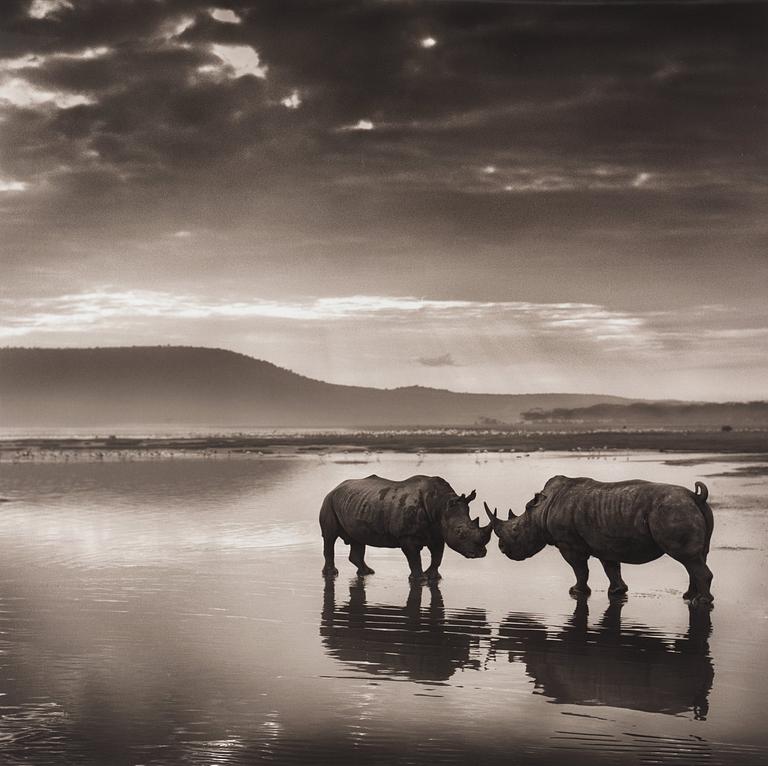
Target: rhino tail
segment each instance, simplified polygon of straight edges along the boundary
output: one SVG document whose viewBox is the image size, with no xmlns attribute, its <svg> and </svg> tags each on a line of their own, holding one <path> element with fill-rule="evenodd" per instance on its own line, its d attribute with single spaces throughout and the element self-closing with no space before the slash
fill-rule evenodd
<svg viewBox="0 0 768 766">
<path fill-rule="evenodd" d="M 702 482 L 696 481 L 695 486 L 696 491 L 694 495 L 698 506 L 705 520 L 707 535 L 706 549 L 705 554 L 709 553 L 709 545 L 714 525 L 714 520 L 712 511 L 707 502 L 708 494 L 708 489 Z"/>
</svg>

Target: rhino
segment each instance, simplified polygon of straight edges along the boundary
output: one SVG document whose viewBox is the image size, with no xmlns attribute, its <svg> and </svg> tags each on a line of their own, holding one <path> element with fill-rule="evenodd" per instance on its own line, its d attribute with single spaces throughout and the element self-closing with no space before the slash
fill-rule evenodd
<svg viewBox="0 0 768 766">
<path fill-rule="evenodd" d="M 609 597 L 622 597 L 629 590 L 621 575 L 621 563 L 641 564 L 655 560 L 666 553 L 684 565 L 689 575 L 689 586 L 682 597 L 694 604 L 712 604 L 710 586 L 713 575 L 706 563 L 713 527 L 713 514 L 707 502 L 708 490 L 702 482 L 695 482 L 695 493 L 681 486 L 637 480 L 606 483 L 587 478 L 571 478 L 559 475 L 548 480 L 543 489 L 528 502 L 524 513 L 517 518 L 510 509 L 507 521 L 499 519 L 496 509 L 491 512 L 486 502 L 485 510 L 499 539 L 499 549 L 511 559 L 520 561 L 533 556 L 549 544 L 557 547 L 576 575 L 576 584 L 569 589 L 572 597 L 588 596 L 588 557 L 599 557 L 610 583 Z"/>
<path fill-rule="evenodd" d="M 335 541 L 340 537 L 350 548 L 349 560 L 357 567 L 357 574 L 362 576 L 375 573 L 364 561 L 366 546 L 400 548 L 408 560 L 411 582 L 438 581 L 441 577 L 438 568 L 441 563 L 445 544 L 468 558 L 484 557 L 492 531 L 492 524 L 481 527 L 478 518 L 470 519 L 469 505 L 476 496 L 474 489 L 469 495 L 458 495 L 443 478 L 418 475 L 402 481 L 393 481 L 372 475 L 362 479 L 344 481 L 331 491 L 323 501 L 319 517 L 324 546 L 325 565 L 322 572 L 326 576 L 338 575 L 334 562 Z M 421 549 L 426 546 L 431 553 L 431 563 L 427 571 L 422 570 Z"/>
</svg>

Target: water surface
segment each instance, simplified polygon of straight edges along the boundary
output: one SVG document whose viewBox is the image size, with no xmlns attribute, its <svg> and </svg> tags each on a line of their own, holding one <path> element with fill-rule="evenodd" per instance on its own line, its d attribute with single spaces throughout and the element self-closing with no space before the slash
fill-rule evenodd
<svg viewBox="0 0 768 766">
<path fill-rule="evenodd" d="M 382 455 L 363 465 L 306 457 L 57 464 L 20 463 L 0 465 L 0 586 L 0 745 L 6 763 L 42 765 L 316 763 L 345 759 L 351 763 L 589 763 L 768 763 L 768 735 L 764 729 L 768 626 L 768 479 L 758 471 L 739 476 L 727 462 L 666 465 L 663 455 L 637 454 L 593 458 L 541 453 L 532 455 Z M 631 593 L 625 605 L 609 602 L 601 566 L 592 562 L 592 599 L 576 603 L 567 593 L 573 574 L 553 548 L 522 564 L 505 560 L 493 543 L 485 560 L 466 560 L 447 550 L 440 586 L 410 588 L 405 560 L 398 551 L 369 549 L 367 559 L 377 573 L 360 581 L 337 542 L 338 579 L 325 583 L 317 516 L 322 496 L 340 480 L 374 473 L 399 480 L 415 473 L 442 474 L 459 493 L 478 489 L 478 501 L 519 510 L 552 474 L 589 475 L 602 480 L 644 478 L 692 486 L 696 479 L 707 482 L 716 522 L 710 565 L 714 572 L 715 610 L 690 612 L 680 597 L 688 582 L 684 568 L 670 559 L 623 569 Z"/>
</svg>

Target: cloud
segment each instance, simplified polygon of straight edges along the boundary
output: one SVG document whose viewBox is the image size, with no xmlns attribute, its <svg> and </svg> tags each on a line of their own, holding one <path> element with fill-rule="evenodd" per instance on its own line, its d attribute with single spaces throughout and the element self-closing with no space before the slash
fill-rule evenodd
<svg viewBox="0 0 768 766">
<path fill-rule="evenodd" d="M 358 131 L 371 131 L 375 129 L 374 123 L 368 119 L 360 119 L 355 123 L 342 126 L 337 130 L 341 132 Z"/>
<path fill-rule="evenodd" d="M 210 46 L 211 52 L 221 61 L 221 65 L 203 65 L 197 69 L 201 72 L 224 72 L 235 78 L 251 75 L 264 80 L 267 76 L 268 67 L 262 64 L 258 53 L 251 45 L 227 45 L 215 43 Z"/>
<path fill-rule="evenodd" d="M 416 360 L 419 364 L 428 367 L 448 367 L 457 366 L 457 364 L 450 353 L 445 354 L 432 357 L 418 357 Z"/>
<path fill-rule="evenodd" d="M 32 0 L 28 12 L 30 17 L 38 20 L 43 19 L 50 15 L 54 14 L 58 11 L 73 8 L 73 3 L 69 0 Z"/>
<path fill-rule="evenodd" d="M 242 19 L 234 11 L 227 9 L 214 8 L 210 10 L 210 15 L 216 20 L 223 23 L 238 24 L 242 23 Z"/>
<path fill-rule="evenodd" d="M 14 180 L 9 180 L 0 178 L 0 192 L 16 192 L 25 191 L 28 187 L 28 183 Z"/>
<path fill-rule="evenodd" d="M 95 100 L 89 96 L 81 93 L 76 93 L 40 88 L 21 78 L 13 77 L 0 81 L 0 101 L 5 101 L 17 107 L 28 108 L 48 104 L 52 104 L 61 109 L 68 109 L 76 106 L 93 104 Z"/>
<path fill-rule="evenodd" d="M 280 102 L 283 106 L 289 109 L 297 109 L 302 105 L 302 100 L 299 94 L 298 90 L 294 89 L 289 96 L 282 98 Z"/>
</svg>

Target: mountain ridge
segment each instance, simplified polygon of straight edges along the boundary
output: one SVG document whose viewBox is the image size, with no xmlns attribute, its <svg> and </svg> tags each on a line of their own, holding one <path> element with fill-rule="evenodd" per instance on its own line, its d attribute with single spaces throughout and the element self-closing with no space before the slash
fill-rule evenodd
<svg viewBox="0 0 768 766">
<path fill-rule="evenodd" d="M 384 426 L 453 426 L 495 422 L 508 423 L 520 421 L 522 412 L 533 408 L 580 407 L 603 403 L 628 403 L 640 400 L 607 395 L 555 393 L 497 394 L 466 393 L 414 385 L 388 389 L 346 385 L 318 380 L 243 353 L 217 348 L 166 345 L 71 348 L 9 347 L 0 349 L 0 425 L 17 427 L 47 425 L 77 426 L 150 423 L 246 425 L 268 427 L 295 426 L 313 427 Z"/>
</svg>

